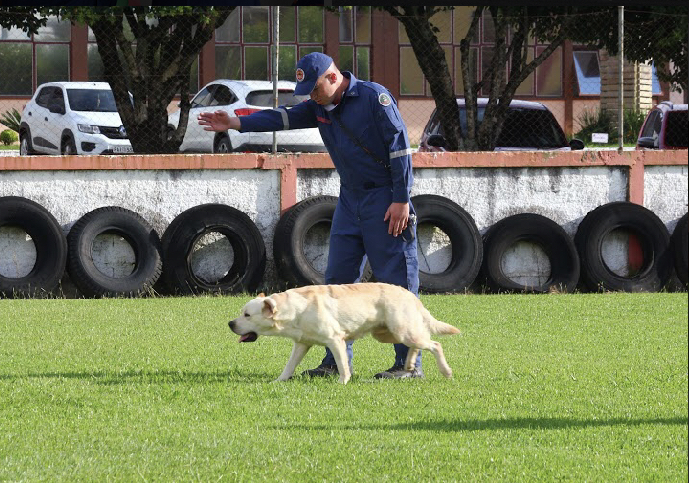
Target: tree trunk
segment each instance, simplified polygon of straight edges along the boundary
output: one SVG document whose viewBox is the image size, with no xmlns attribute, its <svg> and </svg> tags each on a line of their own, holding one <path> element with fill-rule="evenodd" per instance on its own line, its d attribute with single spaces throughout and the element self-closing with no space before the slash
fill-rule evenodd
<svg viewBox="0 0 689 483">
<path fill-rule="evenodd" d="M 217 8 L 212 21 L 204 22 L 195 15 L 181 15 L 159 18 L 159 25 L 147 26 L 141 7 L 127 7 L 119 18 L 100 18 L 91 23 L 101 57 L 104 64 L 105 78 L 111 85 L 119 113 L 134 151 L 138 153 L 173 153 L 178 151 L 186 131 L 189 109 L 189 79 L 191 65 L 205 43 L 209 41 L 216 27 L 225 21 L 235 7 Z M 181 97 L 180 123 L 173 136 L 168 136 L 167 122 L 168 116 L 167 107 L 178 92 Z M 122 22 L 126 19 L 136 39 L 136 53 L 124 35 Z M 128 88 L 133 92 L 133 105 L 130 100 Z M 122 54 L 122 62 L 118 53 Z"/>
<path fill-rule="evenodd" d="M 452 82 L 453 77 L 450 73 L 444 51 L 440 45 L 433 31 L 429 19 L 436 10 L 432 7 L 414 7 L 404 7 L 402 16 L 394 7 L 386 7 L 387 11 L 397 18 L 404 25 L 416 58 L 423 73 L 429 83 L 444 134 L 447 150 L 454 151 L 459 150 L 462 137 L 458 108 Z"/>
</svg>

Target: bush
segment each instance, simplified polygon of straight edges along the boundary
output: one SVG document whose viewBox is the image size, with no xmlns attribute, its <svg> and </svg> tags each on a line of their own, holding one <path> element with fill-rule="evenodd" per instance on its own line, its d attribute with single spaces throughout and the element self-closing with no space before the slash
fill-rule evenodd
<svg viewBox="0 0 689 483">
<path fill-rule="evenodd" d="M 624 132 L 623 136 L 625 144 L 636 144 L 637 138 L 647 114 L 638 109 L 634 109 L 632 110 L 625 110 L 623 118 L 624 128 Z"/>
<path fill-rule="evenodd" d="M 21 119 L 21 115 L 17 109 L 13 108 L 12 110 L 4 112 L 0 117 L 0 122 L 6 126 L 10 129 L 18 133 L 20 125 Z"/>
<path fill-rule="evenodd" d="M 616 126 L 617 122 L 616 115 L 613 113 L 604 109 L 597 109 L 593 110 L 584 110 L 581 115 L 577 120 L 581 128 L 573 137 L 583 140 L 586 146 L 593 145 L 591 138 L 591 133 L 609 133 L 609 139 L 608 144 L 617 144 L 619 134 Z M 623 122 L 624 129 L 623 142 L 626 144 L 635 144 L 637 139 L 638 134 L 644 121 L 646 114 L 638 109 L 624 109 Z"/>
<path fill-rule="evenodd" d="M 580 131 L 576 132 L 574 137 L 582 140 L 587 146 L 592 145 L 591 136 L 594 133 L 608 133 L 608 137 L 609 143 L 613 143 L 617 141 L 618 134 L 615 125 L 615 120 L 612 113 L 604 109 L 599 109 L 591 110 L 585 109 L 577 120 L 581 127 Z"/>
<path fill-rule="evenodd" d="M 0 142 L 1 142 L 5 145 L 9 145 L 17 141 L 18 140 L 18 136 L 16 132 L 10 129 L 6 129 L 0 133 Z"/>
</svg>

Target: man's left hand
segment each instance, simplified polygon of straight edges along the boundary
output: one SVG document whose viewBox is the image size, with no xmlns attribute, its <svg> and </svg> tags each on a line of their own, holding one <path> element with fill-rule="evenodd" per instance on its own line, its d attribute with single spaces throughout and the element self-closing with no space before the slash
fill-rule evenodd
<svg viewBox="0 0 689 483">
<path fill-rule="evenodd" d="M 386 211 L 384 221 L 389 221 L 389 226 L 388 233 L 396 237 L 407 227 L 409 216 L 409 203 L 397 203 L 393 202 Z"/>
</svg>

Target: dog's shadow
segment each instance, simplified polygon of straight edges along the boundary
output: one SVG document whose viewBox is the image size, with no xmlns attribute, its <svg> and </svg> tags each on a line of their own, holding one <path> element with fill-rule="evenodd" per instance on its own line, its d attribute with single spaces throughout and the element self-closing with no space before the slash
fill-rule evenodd
<svg viewBox="0 0 689 483">
<path fill-rule="evenodd" d="M 639 419 L 616 418 L 606 419 L 583 419 L 548 417 L 544 418 L 526 418 L 491 418 L 483 420 L 463 420 L 463 419 L 414 422 L 384 425 L 385 424 L 376 424 L 313 425 L 303 424 L 277 425 L 270 428 L 282 430 L 290 429 L 315 430 L 370 430 L 374 431 L 387 430 L 449 432 L 491 431 L 500 430 L 556 430 L 578 428 L 626 426 L 630 427 L 646 425 L 686 426 L 688 422 L 688 417 L 678 417 Z"/>
</svg>

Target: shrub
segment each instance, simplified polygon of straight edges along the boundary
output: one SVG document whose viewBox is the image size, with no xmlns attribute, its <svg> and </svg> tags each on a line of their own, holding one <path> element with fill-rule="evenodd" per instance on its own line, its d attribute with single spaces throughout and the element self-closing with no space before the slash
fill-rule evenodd
<svg viewBox="0 0 689 483">
<path fill-rule="evenodd" d="M 21 115 L 17 109 L 13 108 L 12 110 L 4 112 L 0 117 L 0 122 L 6 126 L 10 129 L 18 133 L 20 125 L 21 119 Z"/>
<path fill-rule="evenodd" d="M 9 145 L 17 141 L 18 137 L 16 132 L 10 129 L 6 129 L 0 133 L 0 142 L 1 142 L 5 145 Z"/>
<path fill-rule="evenodd" d="M 573 137 L 583 140 L 586 145 L 592 144 L 591 137 L 593 133 L 609 133 L 609 143 L 617 142 L 618 134 L 615 125 L 613 114 L 605 109 L 585 109 L 577 120 L 581 128 Z"/>
<path fill-rule="evenodd" d="M 617 122 L 616 115 L 613 113 L 604 109 L 598 109 L 588 110 L 582 112 L 581 116 L 577 120 L 581 128 L 573 137 L 583 140 L 587 146 L 592 144 L 591 139 L 591 133 L 609 133 L 609 144 L 617 144 L 619 134 L 616 126 Z M 623 140 L 624 144 L 635 144 L 637 139 L 638 134 L 644 121 L 646 114 L 638 109 L 625 109 L 623 116 L 623 125 L 624 129 Z"/>
<path fill-rule="evenodd" d="M 647 114 L 638 109 L 634 109 L 632 110 L 624 110 L 623 121 L 624 131 L 623 136 L 625 144 L 636 144 L 637 138 Z"/>
</svg>

